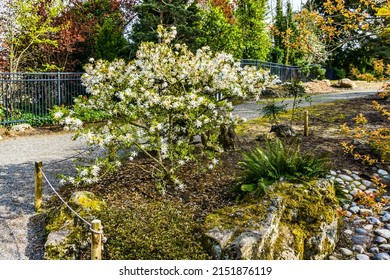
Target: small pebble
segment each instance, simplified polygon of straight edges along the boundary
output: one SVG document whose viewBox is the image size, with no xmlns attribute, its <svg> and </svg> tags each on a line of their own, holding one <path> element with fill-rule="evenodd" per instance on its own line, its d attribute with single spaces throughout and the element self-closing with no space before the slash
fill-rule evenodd
<svg viewBox="0 0 390 280">
<path fill-rule="evenodd" d="M 389 239 L 390 239 L 390 230 L 386 229 L 378 229 L 374 231 L 374 233 L 384 238 Z"/>
<path fill-rule="evenodd" d="M 373 247 L 369 249 L 368 248 L 368 252 L 373 253 L 371 254 L 375 254 L 379 253 L 379 248 L 377 247 Z"/>
<path fill-rule="evenodd" d="M 381 176 L 387 175 L 390 174 L 386 171 L 382 169 L 380 169 L 376 172 Z"/>
<path fill-rule="evenodd" d="M 350 206 L 349 211 L 355 214 L 359 213 L 360 209 L 358 206 L 353 206 L 355 207 L 351 207 Z"/>
<path fill-rule="evenodd" d="M 342 171 L 348 175 L 351 175 L 353 173 L 351 171 L 347 169 L 343 169 Z"/>
<path fill-rule="evenodd" d="M 372 215 L 373 213 L 371 209 L 360 209 L 360 214 L 365 215 Z"/>
<path fill-rule="evenodd" d="M 368 231 L 372 230 L 373 229 L 373 225 L 371 224 L 366 224 L 368 225 L 364 225 L 363 228 Z"/>
<path fill-rule="evenodd" d="M 336 178 L 335 181 L 342 185 L 345 185 L 344 181 L 340 178 Z"/>
<path fill-rule="evenodd" d="M 369 216 L 371 217 L 367 217 L 367 221 L 372 224 L 375 225 L 379 225 L 381 224 L 380 220 L 375 217 Z"/>
<path fill-rule="evenodd" d="M 368 235 L 368 231 L 362 228 L 356 228 L 355 231 L 357 234 L 362 235 Z"/>
<path fill-rule="evenodd" d="M 367 187 L 363 185 L 358 185 L 357 188 L 363 191 L 365 191 Z"/>
<path fill-rule="evenodd" d="M 362 245 L 367 243 L 371 240 L 370 239 L 368 236 L 364 235 L 357 235 L 352 237 L 352 242 L 357 245 Z"/>
<path fill-rule="evenodd" d="M 360 224 L 365 223 L 365 220 L 363 219 L 361 219 L 358 217 L 352 222 L 356 225 Z"/>
<path fill-rule="evenodd" d="M 339 250 L 341 254 L 343 254 L 345 256 L 349 256 L 353 255 L 353 252 L 350 250 L 346 248 L 340 248 Z"/>
<path fill-rule="evenodd" d="M 352 230 L 346 229 L 348 230 L 344 230 L 344 233 L 348 235 L 352 235 L 353 234 Z"/>
<path fill-rule="evenodd" d="M 388 241 L 384 238 L 380 236 L 378 236 L 374 238 L 373 243 L 380 244 L 388 243 L 386 242 Z"/>
<path fill-rule="evenodd" d="M 347 195 L 344 195 L 346 199 L 351 200 L 353 199 L 353 196 L 349 194 L 345 194 Z"/>
<path fill-rule="evenodd" d="M 334 170 L 330 170 L 330 174 L 333 176 L 336 176 L 337 174 Z"/>
<path fill-rule="evenodd" d="M 370 181 L 366 180 L 362 180 L 362 184 L 366 186 L 367 187 L 374 187 L 374 184 Z"/>
<path fill-rule="evenodd" d="M 379 249 L 381 249 L 385 251 L 390 251 L 390 244 L 381 244 L 380 246 L 379 244 Z"/>
<path fill-rule="evenodd" d="M 390 258 L 389 254 L 385 253 L 379 253 L 374 256 L 374 260 L 390 260 Z"/>
<path fill-rule="evenodd" d="M 329 255 L 329 260 L 340 260 L 336 257 L 331 255 L 330 257 Z"/>
<path fill-rule="evenodd" d="M 389 213 L 385 213 L 382 217 L 382 222 L 386 222 L 390 221 L 390 214 Z"/>
<path fill-rule="evenodd" d="M 344 181 L 353 182 L 354 180 L 353 178 L 347 175 L 339 174 L 338 177 L 342 179 Z"/>
<path fill-rule="evenodd" d="M 352 250 L 360 254 L 364 253 L 364 248 L 362 246 L 358 245 L 353 245 Z"/>
<path fill-rule="evenodd" d="M 370 259 L 369 256 L 368 256 L 364 254 L 357 254 L 356 257 L 357 260 L 369 260 Z"/>
<path fill-rule="evenodd" d="M 360 176 L 359 176 L 355 174 L 351 174 L 351 177 L 355 180 L 357 180 L 353 182 L 356 183 L 354 182 L 358 183 L 359 185 L 362 183 L 358 181 L 361 180 Z"/>
</svg>

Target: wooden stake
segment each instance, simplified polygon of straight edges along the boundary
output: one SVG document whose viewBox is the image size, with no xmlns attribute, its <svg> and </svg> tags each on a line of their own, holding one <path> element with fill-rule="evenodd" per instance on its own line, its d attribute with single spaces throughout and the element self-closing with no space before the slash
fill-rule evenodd
<svg viewBox="0 0 390 280">
<path fill-rule="evenodd" d="M 308 111 L 305 111 L 304 129 L 304 136 L 308 136 L 309 132 L 309 115 Z"/>
<path fill-rule="evenodd" d="M 102 244 L 102 233 L 98 233 L 101 232 L 102 232 L 102 228 L 101 221 L 99 220 L 94 220 L 91 222 L 92 228 L 92 233 L 91 252 L 91 260 L 101 260 Z"/>
<path fill-rule="evenodd" d="M 34 204 L 35 212 L 39 212 L 41 210 L 42 204 L 42 162 L 35 162 L 34 181 L 35 179 L 35 197 Z"/>
</svg>

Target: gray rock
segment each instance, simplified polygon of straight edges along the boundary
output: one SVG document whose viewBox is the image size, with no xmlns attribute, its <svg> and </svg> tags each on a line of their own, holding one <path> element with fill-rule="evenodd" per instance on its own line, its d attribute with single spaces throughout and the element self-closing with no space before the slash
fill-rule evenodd
<svg viewBox="0 0 390 280">
<path fill-rule="evenodd" d="M 364 248 L 362 246 L 358 245 L 353 245 L 352 250 L 360 254 L 364 253 Z"/>
<path fill-rule="evenodd" d="M 367 217 L 367 221 L 372 224 L 375 225 L 380 225 L 381 223 L 381 221 L 375 217 L 369 216 L 371 217 Z"/>
<path fill-rule="evenodd" d="M 350 206 L 349 211 L 355 214 L 358 214 L 360 210 L 361 209 L 357 206 L 353 206 L 355 207 L 351 207 Z"/>
<path fill-rule="evenodd" d="M 368 231 L 362 228 L 356 228 L 355 231 L 357 234 L 362 235 L 368 235 Z"/>
<path fill-rule="evenodd" d="M 330 174 L 333 176 L 336 176 L 337 174 L 334 170 L 330 170 Z"/>
<path fill-rule="evenodd" d="M 351 174 L 351 176 L 355 181 L 352 183 L 358 183 L 359 186 L 361 184 L 360 180 L 361 180 L 360 176 L 359 176 L 355 174 Z"/>
<path fill-rule="evenodd" d="M 343 169 L 342 171 L 348 175 L 351 175 L 353 173 L 351 171 L 347 169 Z"/>
<path fill-rule="evenodd" d="M 339 174 L 338 177 L 344 181 L 351 182 L 355 181 L 353 179 L 353 178 L 347 175 Z"/>
<path fill-rule="evenodd" d="M 346 211 L 345 214 L 347 218 L 348 216 L 348 218 L 352 216 L 353 215 L 350 211 Z"/>
<path fill-rule="evenodd" d="M 382 169 L 380 169 L 376 172 L 381 176 L 387 175 L 390 174 L 386 171 Z"/>
<path fill-rule="evenodd" d="M 353 234 L 352 230 L 346 229 L 348 230 L 344 230 L 344 233 L 348 235 L 352 235 Z"/>
<path fill-rule="evenodd" d="M 357 254 L 356 257 L 357 260 L 370 260 L 369 256 L 368 256 L 364 254 Z"/>
<path fill-rule="evenodd" d="M 335 181 L 342 185 L 345 185 L 345 182 L 340 178 L 336 178 Z"/>
<path fill-rule="evenodd" d="M 362 184 L 369 188 L 372 187 L 376 186 L 370 181 L 366 180 L 362 180 Z"/>
<path fill-rule="evenodd" d="M 358 245 L 362 245 L 368 243 L 369 243 L 370 239 L 370 237 L 366 235 L 356 235 L 351 238 L 353 239 L 351 239 L 354 244 Z"/>
<path fill-rule="evenodd" d="M 356 83 L 351 80 L 347 78 L 344 78 L 342 79 L 335 84 L 334 86 L 342 88 L 349 88 L 353 89 L 357 87 Z"/>
<path fill-rule="evenodd" d="M 12 132 L 22 132 L 26 130 L 28 130 L 32 128 L 30 124 L 19 124 L 14 126 L 9 130 Z"/>
<path fill-rule="evenodd" d="M 390 239 L 390 230 L 386 229 L 378 229 L 374 231 L 374 233 L 384 238 L 389 239 Z"/>
<path fill-rule="evenodd" d="M 373 242 L 376 244 L 382 244 L 387 243 L 387 240 L 384 238 L 380 236 L 378 236 L 374 238 Z"/>
<path fill-rule="evenodd" d="M 389 213 L 385 213 L 382 217 L 382 222 L 386 222 L 390 221 L 390 214 Z"/>
<path fill-rule="evenodd" d="M 367 224 L 363 226 L 364 229 L 368 231 L 371 231 L 373 229 L 373 225 L 371 224 Z"/>
<path fill-rule="evenodd" d="M 356 196 L 359 192 L 360 190 L 356 188 L 355 188 L 349 193 L 353 196 Z"/>
<path fill-rule="evenodd" d="M 353 224 L 357 225 L 362 224 L 366 222 L 365 220 L 360 218 L 357 216 L 353 222 Z"/>
<path fill-rule="evenodd" d="M 367 187 L 361 184 L 362 185 L 358 185 L 357 188 L 363 191 L 364 191 L 368 188 Z"/>
<path fill-rule="evenodd" d="M 369 252 L 373 254 L 375 254 L 379 253 L 379 248 L 377 247 L 372 247 L 368 249 L 368 253 Z"/>
<path fill-rule="evenodd" d="M 350 250 L 346 248 L 340 248 L 339 250 L 341 254 L 343 254 L 345 256 L 349 256 L 353 255 L 353 252 Z"/>
<path fill-rule="evenodd" d="M 365 215 L 372 215 L 373 213 L 371 209 L 360 209 L 360 214 Z"/>
<path fill-rule="evenodd" d="M 353 198 L 353 196 L 349 194 L 345 194 L 344 197 L 349 200 L 352 200 Z"/>
<path fill-rule="evenodd" d="M 340 260 L 338 258 L 332 255 L 327 258 L 330 260 Z"/>
<path fill-rule="evenodd" d="M 376 260 L 390 260 L 390 255 L 386 253 L 379 253 L 375 255 L 373 259 Z"/>
<path fill-rule="evenodd" d="M 390 244 L 381 244 L 380 246 L 379 244 L 379 249 L 386 251 L 390 251 Z"/>
<path fill-rule="evenodd" d="M 384 227 L 389 230 L 390 230 L 390 224 L 386 224 Z"/>
</svg>

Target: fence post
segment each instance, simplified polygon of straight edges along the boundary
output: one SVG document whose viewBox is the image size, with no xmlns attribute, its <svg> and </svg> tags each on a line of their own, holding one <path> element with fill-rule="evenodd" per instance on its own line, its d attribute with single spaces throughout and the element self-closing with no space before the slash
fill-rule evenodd
<svg viewBox="0 0 390 280">
<path fill-rule="evenodd" d="M 91 222 L 92 232 L 91 252 L 91 260 L 101 260 L 102 244 L 102 228 L 101 221 L 96 219 Z"/>
<path fill-rule="evenodd" d="M 35 195 L 34 204 L 35 212 L 39 212 L 42 206 L 42 169 L 41 171 L 42 166 L 42 162 L 35 162 L 35 169 L 34 173 L 35 185 Z"/>
<path fill-rule="evenodd" d="M 304 120 L 304 136 L 308 136 L 309 132 L 309 115 L 308 111 L 305 111 L 304 114 L 305 118 L 304 116 L 305 119 Z"/>
<path fill-rule="evenodd" d="M 57 83 L 58 99 L 58 104 L 56 105 L 60 106 L 61 104 L 61 82 L 60 84 L 61 77 L 61 73 L 59 72 L 57 72 Z"/>
</svg>

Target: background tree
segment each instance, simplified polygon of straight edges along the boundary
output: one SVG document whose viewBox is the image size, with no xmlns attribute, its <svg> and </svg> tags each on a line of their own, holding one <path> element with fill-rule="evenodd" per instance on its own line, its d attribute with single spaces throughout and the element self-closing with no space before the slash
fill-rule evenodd
<svg viewBox="0 0 390 280">
<path fill-rule="evenodd" d="M 131 37 L 132 43 L 132 56 L 134 57 L 137 50 L 141 42 L 158 42 L 157 27 L 159 25 L 166 27 L 176 26 L 177 30 L 176 42 L 184 43 L 192 50 L 196 50 L 196 44 L 195 40 L 200 33 L 198 26 L 199 17 L 197 13 L 198 8 L 195 0 L 189 4 L 187 0 L 169 0 L 165 1 L 159 0 L 145 0 L 134 6 L 134 12 L 136 13 L 137 17 L 133 26 L 132 27 Z"/>
<path fill-rule="evenodd" d="M 242 35 L 243 50 L 242 59 L 252 59 L 265 60 L 271 46 L 271 41 L 267 30 L 265 21 L 266 5 L 266 0 L 237 0 L 236 16 Z"/>
<path fill-rule="evenodd" d="M 2 48 L 0 49 L 2 61 L 2 64 L 6 71 L 12 72 L 25 71 L 29 70 L 31 63 L 38 61 L 36 47 L 46 45 L 57 46 L 57 41 L 51 38 L 51 35 L 59 33 L 60 27 L 53 27 L 53 21 L 63 9 L 62 1 L 50 0 L 43 1 L 39 0 L 24 1 L 20 0 L 4 0 L 0 16 L 0 24 L 1 42 Z"/>
</svg>

